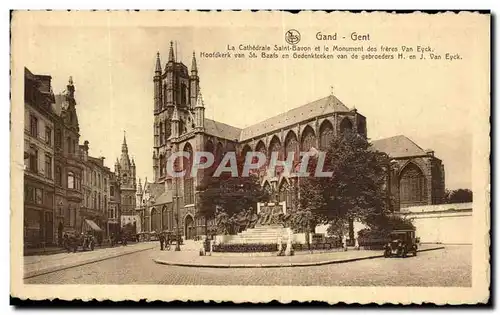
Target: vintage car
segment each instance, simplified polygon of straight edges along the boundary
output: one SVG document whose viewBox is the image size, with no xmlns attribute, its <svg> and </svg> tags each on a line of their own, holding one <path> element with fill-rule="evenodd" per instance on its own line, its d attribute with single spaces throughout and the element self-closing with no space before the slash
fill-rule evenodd
<svg viewBox="0 0 500 315">
<path fill-rule="evenodd" d="M 408 253 L 412 253 L 415 257 L 417 254 L 417 243 L 414 230 L 395 230 L 390 233 L 389 237 L 389 241 L 384 247 L 384 257 L 389 257 L 394 256 L 406 258 Z"/>
<path fill-rule="evenodd" d="M 94 236 L 89 233 L 85 234 L 83 233 L 79 234 L 75 233 L 65 233 L 63 240 L 63 247 L 69 252 L 75 253 L 80 247 L 84 251 L 88 250 L 93 251 L 95 246 L 96 241 Z"/>
</svg>

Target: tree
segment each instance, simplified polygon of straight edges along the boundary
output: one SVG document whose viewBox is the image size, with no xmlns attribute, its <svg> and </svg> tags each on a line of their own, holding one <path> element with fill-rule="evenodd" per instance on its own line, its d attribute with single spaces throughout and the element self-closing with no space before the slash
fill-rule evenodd
<svg viewBox="0 0 500 315">
<path fill-rule="evenodd" d="M 472 202 L 473 200 L 473 194 L 471 190 L 469 189 L 459 189 L 455 190 L 446 190 L 445 193 L 444 202 L 449 204 L 452 203 L 461 203 Z"/>
<path fill-rule="evenodd" d="M 388 194 L 384 187 L 390 165 L 388 155 L 372 150 L 367 140 L 353 132 L 347 132 L 332 139 L 326 154 L 323 170 L 333 172 L 332 177 L 316 177 L 312 176 L 300 179 L 300 204 L 302 208 L 312 211 L 318 216 L 328 221 L 333 221 L 342 219 L 350 223 L 352 229 L 352 220 L 368 221 L 372 217 L 381 215 L 387 208 Z M 313 175 L 318 161 L 317 157 L 310 163 L 309 172 Z"/>
<path fill-rule="evenodd" d="M 244 157 L 237 156 L 237 164 L 238 176 L 232 177 L 230 172 L 224 172 L 218 177 L 213 177 L 213 171 L 209 170 L 204 176 L 202 184 L 197 187 L 199 193 L 198 198 L 199 202 L 198 215 L 203 216 L 206 220 L 209 218 L 214 218 L 216 214 L 216 209 L 219 208 L 230 218 L 241 210 L 251 208 L 256 209 L 257 202 L 267 201 L 269 197 L 268 193 L 261 187 L 259 177 L 253 174 L 245 177 L 241 176 L 244 162 Z"/>
</svg>

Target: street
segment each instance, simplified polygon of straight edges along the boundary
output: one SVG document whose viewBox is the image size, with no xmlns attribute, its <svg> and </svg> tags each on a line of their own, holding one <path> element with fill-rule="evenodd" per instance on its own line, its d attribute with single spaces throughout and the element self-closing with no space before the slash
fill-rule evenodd
<svg viewBox="0 0 500 315">
<path fill-rule="evenodd" d="M 331 286 L 471 286 L 471 246 L 447 246 L 442 250 L 422 252 L 416 257 L 385 259 L 381 258 L 329 265 L 308 267 L 248 269 L 216 268 L 196 268 L 160 265 L 153 262 L 153 258 L 157 257 L 159 252 L 157 248 L 51 273 L 24 280 L 26 284 L 154 284 L 177 285 L 256 285 Z"/>
</svg>

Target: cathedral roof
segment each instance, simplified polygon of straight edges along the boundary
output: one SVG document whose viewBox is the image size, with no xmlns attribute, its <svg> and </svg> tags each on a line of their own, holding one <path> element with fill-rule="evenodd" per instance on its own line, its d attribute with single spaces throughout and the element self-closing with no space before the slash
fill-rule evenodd
<svg viewBox="0 0 500 315">
<path fill-rule="evenodd" d="M 209 119 L 205 119 L 205 130 L 207 134 L 230 140 L 246 141 L 254 137 L 299 123 L 309 118 L 337 112 L 349 112 L 349 109 L 337 98 L 333 94 L 323 98 L 290 110 L 286 112 L 270 118 L 258 123 L 242 129 Z"/>
<path fill-rule="evenodd" d="M 173 198 L 172 197 L 172 191 L 168 190 L 168 191 L 163 192 L 160 196 L 156 198 L 155 203 L 155 205 L 159 205 L 168 203 L 172 203 Z"/>
<path fill-rule="evenodd" d="M 403 135 L 400 135 L 392 137 L 376 140 L 372 142 L 372 148 L 375 150 L 386 153 L 393 158 L 397 158 L 413 156 L 421 156 L 426 155 L 426 152 L 409 138 Z"/>
<path fill-rule="evenodd" d="M 217 137 L 226 139 L 231 140 L 238 140 L 240 137 L 241 129 L 236 127 L 231 126 L 227 124 L 205 118 L 204 122 L 205 128 L 206 133 Z"/>
<path fill-rule="evenodd" d="M 161 183 L 151 183 L 149 182 L 145 184 L 144 191 L 149 193 L 150 195 L 156 197 L 154 198 L 159 198 L 159 197 L 165 190 L 165 185 Z"/>
<path fill-rule="evenodd" d="M 290 110 L 286 112 L 270 118 L 254 125 L 248 127 L 242 130 L 239 140 L 244 141 L 263 134 L 284 128 L 288 126 L 296 124 L 306 119 L 336 112 L 348 112 L 349 110 L 342 102 L 333 95 L 329 95 L 329 96 Z"/>
</svg>

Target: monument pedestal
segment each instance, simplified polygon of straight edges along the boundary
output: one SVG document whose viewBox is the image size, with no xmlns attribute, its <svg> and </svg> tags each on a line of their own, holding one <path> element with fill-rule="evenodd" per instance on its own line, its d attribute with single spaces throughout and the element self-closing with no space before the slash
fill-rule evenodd
<svg viewBox="0 0 500 315">
<path fill-rule="evenodd" d="M 283 243 L 287 243 L 290 234 L 292 235 L 289 230 L 281 225 L 256 225 L 254 228 L 243 231 L 234 236 L 225 243 L 230 244 L 273 244 L 277 243 L 280 237 Z"/>
</svg>

